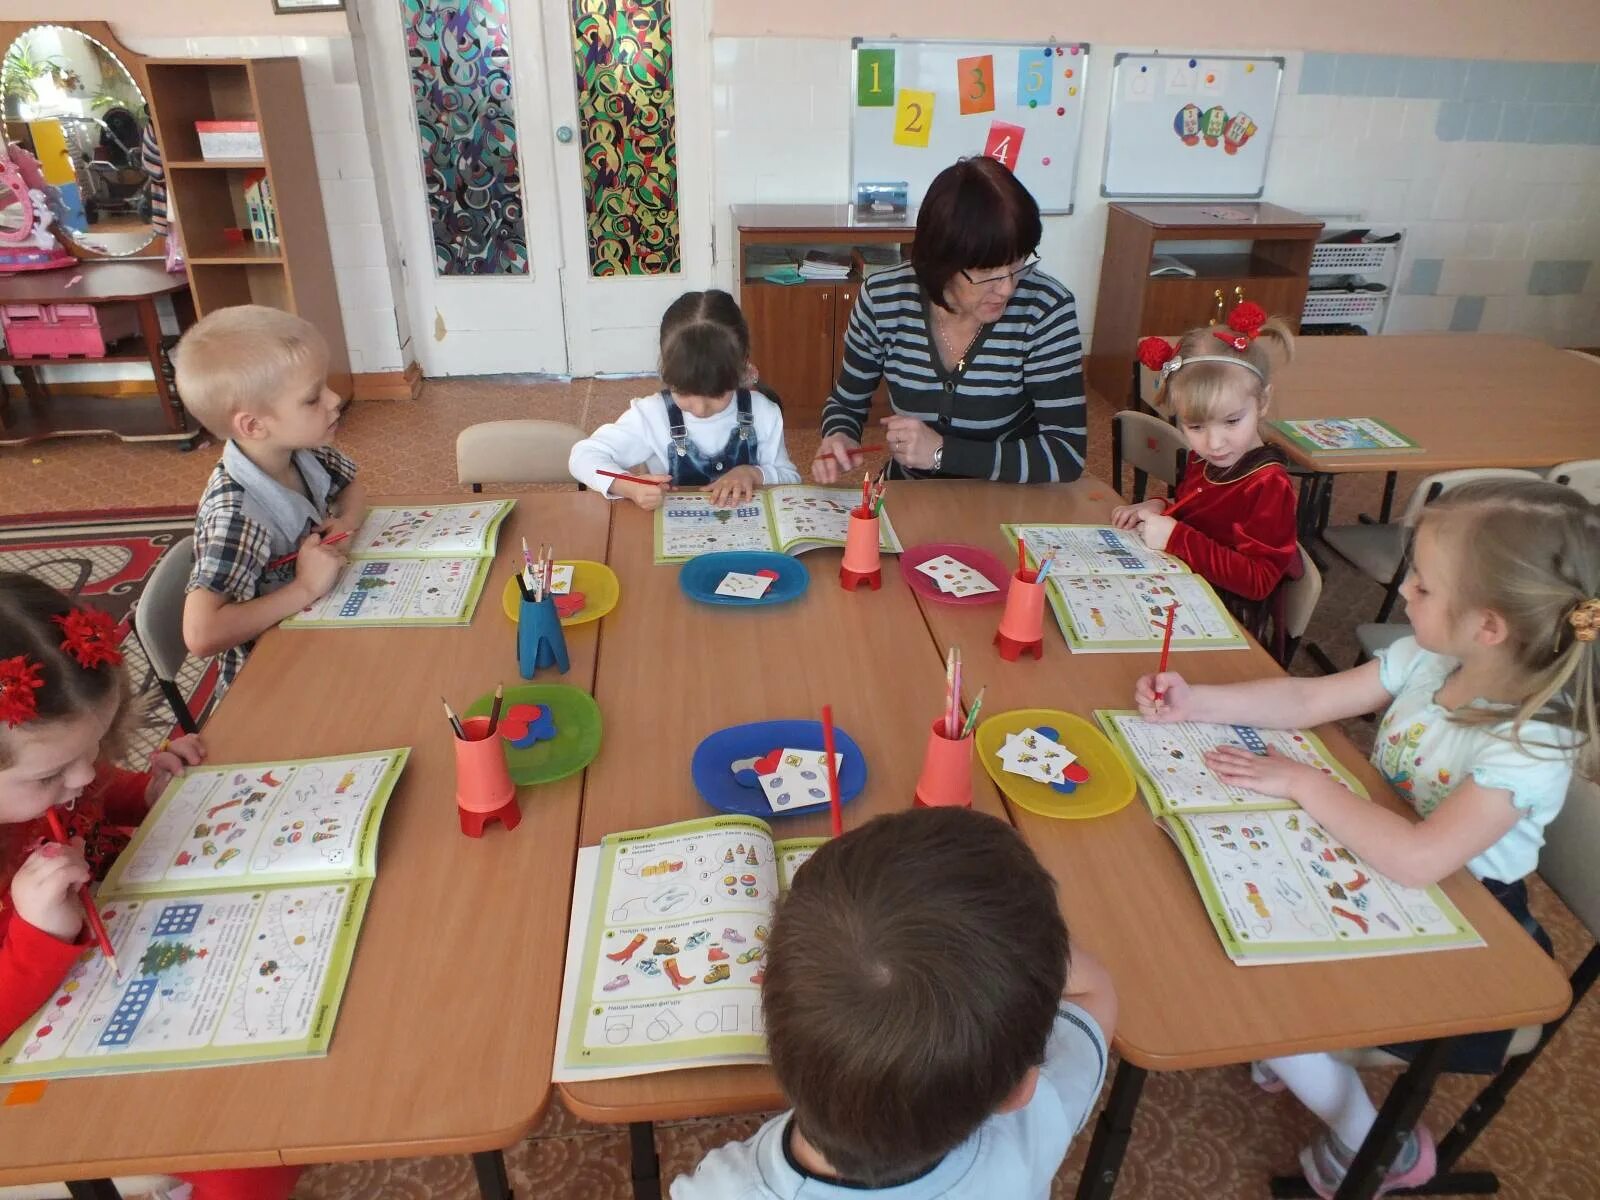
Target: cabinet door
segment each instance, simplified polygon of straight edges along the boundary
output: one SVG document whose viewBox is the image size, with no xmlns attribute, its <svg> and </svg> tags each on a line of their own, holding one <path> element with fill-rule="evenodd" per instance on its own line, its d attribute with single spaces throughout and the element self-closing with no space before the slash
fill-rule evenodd
<svg viewBox="0 0 1600 1200">
<path fill-rule="evenodd" d="M 1192 328 L 1223 322 L 1241 298 L 1261 305 L 1269 315 L 1283 317 L 1296 331 L 1304 304 L 1306 281 L 1302 278 L 1283 276 L 1249 276 L 1229 279 L 1208 278 L 1198 279 L 1163 278 L 1150 280 L 1140 323 L 1140 335 L 1176 336 Z"/>
<path fill-rule="evenodd" d="M 800 284 L 791 286 L 747 282 L 742 289 L 741 304 L 751 331 L 752 358 L 764 383 L 777 392 L 784 405 L 786 426 L 800 428 L 818 425 L 823 404 L 833 381 L 837 285 Z"/>
</svg>

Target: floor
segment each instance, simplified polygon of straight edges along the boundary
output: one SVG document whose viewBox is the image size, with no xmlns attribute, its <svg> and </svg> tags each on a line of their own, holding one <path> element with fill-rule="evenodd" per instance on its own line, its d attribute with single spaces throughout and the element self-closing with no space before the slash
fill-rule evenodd
<svg viewBox="0 0 1600 1200">
<path fill-rule="evenodd" d="M 1146 1087 L 1117 1195 L 1186 1200 L 1265 1196 L 1268 1175 L 1290 1168 L 1312 1122 L 1291 1098 L 1256 1092 L 1242 1068 L 1152 1076 Z M 372 494 L 455 490 L 454 436 L 474 421 L 513 417 L 557 418 L 588 428 L 612 418 L 652 383 L 639 380 L 576 380 L 569 383 L 500 378 L 427 382 L 416 400 L 359 403 L 348 413 L 339 443 L 358 462 Z M 1503 1175 L 1505 1200 L 1589 1200 L 1600 1195 L 1600 1162 L 1592 1154 L 1594 1114 L 1600 1107 L 1600 1006 L 1591 997 L 1528 1076 L 1471 1156 L 1471 1164 L 1492 1166 Z M 193 504 L 217 455 L 213 445 L 185 455 L 165 446 L 126 446 L 104 438 L 84 438 L 0 451 L 0 515 Z M 540 1200 L 621 1200 L 630 1195 L 626 1128 L 589 1126 L 565 1112 L 557 1101 L 530 1136 L 505 1153 L 517 1195 Z M 468 1160 L 448 1157 L 329 1165 L 308 1170 L 295 1195 L 302 1200 L 468 1200 L 477 1194 Z M 1352 661 L 1354 624 L 1372 618 L 1379 589 L 1335 563 L 1309 636 L 1341 663 Z M 664 1181 L 690 1169 L 708 1149 L 752 1132 L 759 1117 L 673 1122 L 656 1130 Z M 1559 959 L 1569 971 L 1590 947 L 1590 938 L 1545 887 L 1534 881 L 1533 907 L 1554 937 Z M 1441 1136 L 1480 1082 L 1453 1076 L 1442 1083 L 1426 1121 Z M 1092 397 L 1089 472 L 1109 478 L 1109 405 Z M 1377 481 L 1357 478 L 1340 484 L 1335 521 L 1377 507 Z M 1089 1138 L 1080 1137 L 1055 1180 L 1054 1197 L 1072 1196 Z M 791 456 L 803 466 L 816 448 L 816 431 L 798 428 L 789 434 Z M 1371 727 L 1353 722 L 1352 735 L 1369 742 Z M 1375 1095 L 1388 1088 L 1390 1077 L 1373 1078 Z M 1416 479 L 1402 480 L 1401 502 Z"/>
</svg>

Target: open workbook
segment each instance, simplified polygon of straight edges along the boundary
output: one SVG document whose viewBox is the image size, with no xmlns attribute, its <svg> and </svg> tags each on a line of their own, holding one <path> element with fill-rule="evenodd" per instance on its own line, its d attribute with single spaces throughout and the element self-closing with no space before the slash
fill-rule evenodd
<svg viewBox="0 0 1600 1200">
<path fill-rule="evenodd" d="M 1268 747 L 1331 774 L 1363 796 L 1367 792 L 1312 732 L 1184 722 L 1148 723 L 1132 710 L 1098 710 L 1096 717 L 1135 770 L 1149 807 L 1174 840 L 1195 881 L 1209 917 L 1229 958 L 1238 965 L 1278 964 L 1470 947 L 1484 943 L 1438 886 L 1419 889 L 1402 885 L 1378 873 L 1293 803 L 1225 785 L 1204 766 L 1203 752 L 1226 743 L 1264 754 Z"/>
<path fill-rule="evenodd" d="M 326 1054 L 375 871 L 379 822 L 410 750 L 397 749 L 318 759 L 193 768 L 170 784 L 97 892 L 96 901 L 123 972 L 120 982 L 97 946 L 87 946 L 54 996 L 0 1047 L 0 1080 L 117 1073 L 316 1056 Z"/>
<path fill-rule="evenodd" d="M 1030 565 L 1036 567 L 1054 551 L 1045 592 L 1067 645 L 1077 653 L 1161 650 L 1168 606 L 1177 602 L 1171 648 L 1175 651 L 1246 648 L 1247 640 L 1210 585 L 1177 557 L 1146 548 L 1136 533 L 1107 526 L 1060 524 L 1002 525 L 1002 531 L 1013 545 L 1021 537 Z"/>
<path fill-rule="evenodd" d="M 794 484 L 758 490 L 751 500 L 734 508 L 715 508 L 705 494 L 697 492 L 669 492 L 655 515 L 655 560 L 657 564 L 680 562 L 704 553 L 723 551 L 771 551 L 793 555 L 824 546 L 843 547 L 852 509 L 860 505 L 861 489 Z M 898 554 L 902 548 L 885 509 L 879 521 L 881 551 Z"/>
<path fill-rule="evenodd" d="M 826 838 L 774 840 L 769 825 L 753 817 L 725 815 L 606 836 L 600 845 L 579 850 L 553 1075 L 556 1082 L 635 1075 L 699 1066 L 767 1061 L 760 992 L 768 932 L 777 897 L 787 889 L 795 871 Z"/>
<path fill-rule="evenodd" d="M 283 623 L 286 628 L 417 625 L 464 625 L 470 622 L 493 560 L 499 528 L 516 503 L 512 499 L 431 506 L 372 508 L 349 542 L 349 561 L 332 591 Z"/>
</svg>

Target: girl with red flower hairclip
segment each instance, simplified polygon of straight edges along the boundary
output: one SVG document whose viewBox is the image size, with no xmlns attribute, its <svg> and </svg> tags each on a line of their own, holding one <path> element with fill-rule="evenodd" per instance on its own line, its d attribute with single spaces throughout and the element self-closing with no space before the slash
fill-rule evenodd
<svg viewBox="0 0 1600 1200">
<path fill-rule="evenodd" d="M 1247 301 L 1230 312 L 1226 325 L 1192 330 L 1174 344 L 1153 336 L 1139 343 L 1139 360 L 1162 378 L 1154 403 L 1183 432 L 1191 451 L 1174 498 L 1117 507 L 1111 521 L 1119 528 L 1137 530 L 1147 547 L 1172 553 L 1212 583 L 1232 610 L 1258 638 L 1265 638 L 1269 624 L 1282 634 L 1280 582 L 1302 571 L 1296 537 L 1296 502 L 1282 451 L 1264 444 L 1259 427 L 1268 405 L 1274 359 L 1292 356 L 1292 337 L 1286 325 Z"/>
</svg>

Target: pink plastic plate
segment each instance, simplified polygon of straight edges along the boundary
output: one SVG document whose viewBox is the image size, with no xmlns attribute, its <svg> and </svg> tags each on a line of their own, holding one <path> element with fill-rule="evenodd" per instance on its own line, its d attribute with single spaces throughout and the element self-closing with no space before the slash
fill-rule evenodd
<svg viewBox="0 0 1600 1200">
<path fill-rule="evenodd" d="M 900 569 L 905 580 L 912 590 L 933 601 L 961 606 L 979 606 L 1003 601 L 1009 589 L 1012 573 L 999 558 L 977 546 L 958 543 L 926 543 L 905 549 L 899 557 Z M 974 569 L 996 585 L 999 590 L 960 597 L 941 591 L 933 579 L 916 569 L 918 565 L 942 555 L 948 555 Z"/>
</svg>

